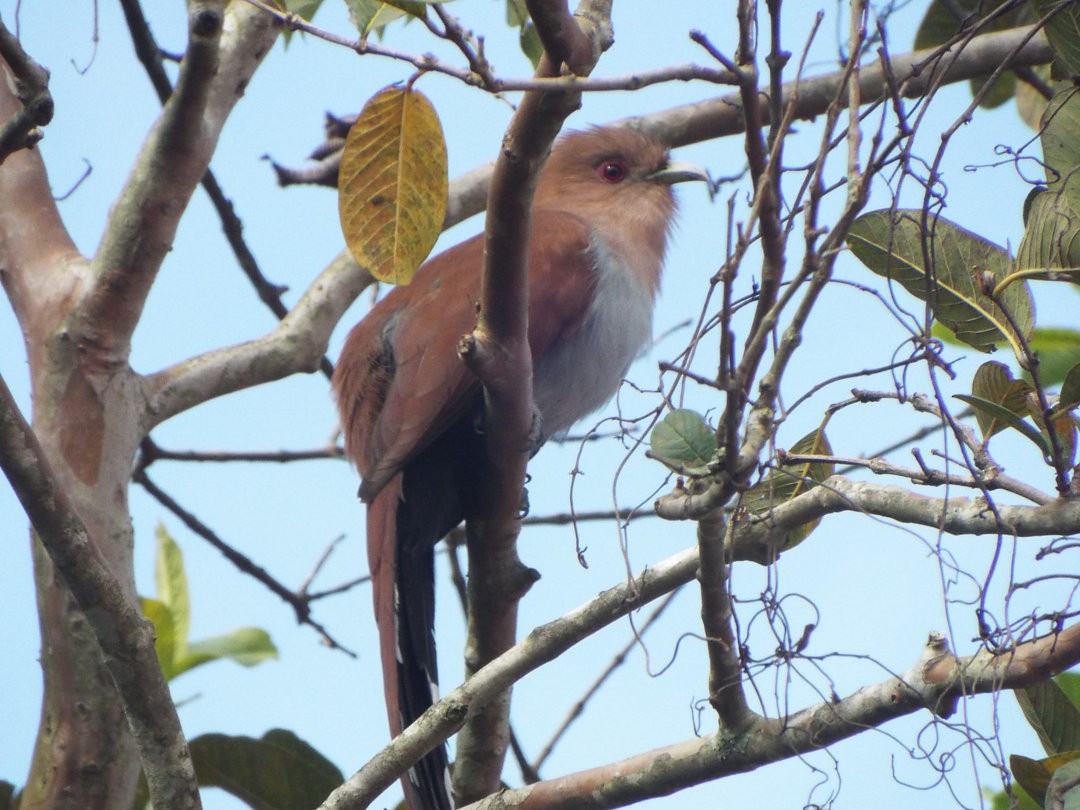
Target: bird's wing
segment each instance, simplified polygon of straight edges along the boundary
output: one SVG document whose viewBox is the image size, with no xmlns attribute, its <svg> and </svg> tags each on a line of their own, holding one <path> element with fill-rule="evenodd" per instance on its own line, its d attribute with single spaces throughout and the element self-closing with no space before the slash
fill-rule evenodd
<svg viewBox="0 0 1080 810">
<path fill-rule="evenodd" d="M 366 404 L 342 402 L 343 408 L 353 408 L 354 417 L 346 427 L 355 446 L 350 449 L 363 477 L 360 496 L 369 501 L 397 471 L 477 402 L 480 384 L 456 354 L 459 339 L 475 327 L 483 256 L 483 238 L 479 235 L 448 250 L 425 264 L 409 287 L 395 289 L 350 335 L 341 365 L 348 361 L 349 344 L 388 344 L 392 350 L 392 364 L 360 363 L 368 383 L 353 382 L 348 386 L 370 401 Z M 530 272 L 529 340 L 534 359 L 580 326 L 591 302 L 596 278 L 590 251 L 590 230 L 578 216 L 556 211 L 534 212 L 529 254 Z M 345 385 L 339 384 L 339 401 L 349 395 Z"/>
</svg>

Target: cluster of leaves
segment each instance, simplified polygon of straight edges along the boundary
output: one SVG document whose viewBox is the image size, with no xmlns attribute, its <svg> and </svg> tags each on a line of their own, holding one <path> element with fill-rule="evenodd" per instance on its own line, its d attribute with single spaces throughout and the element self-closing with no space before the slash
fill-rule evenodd
<svg viewBox="0 0 1080 810">
<path fill-rule="evenodd" d="M 186 574 L 181 550 L 162 524 L 156 530 L 157 547 L 155 565 L 156 598 L 140 598 L 143 614 L 153 622 L 156 636 L 155 650 L 166 679 L 171 681 L 181 674 L 205 663 L 225 659 L 250 667 L 277 656 L 276 648 L 265 630 L 250 627 L 240 628 L 216 637 L 192 642 L 188 640 L 191 611 Z"/>
<path fill-rule="evenodd" d="M 1053 69 L 1048 66 L 1041 66 L 1027 70 L 1025 77 L 1012 70 L 1003 71 L 993 77 L 989 75 L 973 78 L 970 82 L 972 93 L 980 97 L 979 105 L 989 110 L 1015 99 L 1019 116 L 1031 127 L 1037 129 L 1046 103 L 1041 91 L 1030 79 L 1045 82 L 1077 75 L 1076 65 L 1080 62 L 1080 44 L 1075 36 L 1080 18 L 1080 9 L 1076 5 L 1045 0 L 933 0 L 920 23 L 913 46 L 918 50 L 944 46 L 973 32 L 988 33 L 1033 24 L 1052 14 L 1044 29 L 1053 47 L 1057 61 Z"/>
<path fill-rule="evenodd" d="M 429 6 L 450 0 L 345 0 L 352 21 L 364 40 L 373 33 L 381 39 L 387 25 L 399 19 L 425 18 Z M 519 30 L 519 46 L 535 68 L 543 52 L 543 48 L 536 30 L 530 18 L 524 0 L 505 0 L 505 19 L 508 26 Z M 274 0 L 280 8 L 308 20 L 312 19 L 325 0 Z"/>
<path fill-rule="evenodd" d="M 1074 410 L 1080 405 L 1080 332 L 1069 328 L 1036 329 L 1029 279 L 1077 284 L 1080 277 L 1080 96 L 1074 83 L 1063 83 L 1037 116 L 1047 182 L 1030 193 L 1024 209 L 1025 232 L 1015 257 L 999 246 L 943 218 L 922 211 L 896 210 L 868 212 L 854 222 L 847 240 L 851 250 L 869 269 L 897 283 L 926 304 L 936 322 L 948 330 L 948 337 L 986 353 L 1008 344 L 1024 377 L 1017 380 L 1001 362 L 985 363 L 975 374 L 970 395 L 958 397 L 973 407 L 984 441 L 1005 429 L 1013 429 L 1033 442 L 1048 460 L 1060 468 L 1075 465 L 1078 423 Z M 934 3 L 924 20 L 917 45 L 932 45 L 944 40 L 945 16 L 958 9 L 977 17 L 1005 8 L 1007 12 L 991 22 L 1014 25 L 1047 12 L 1044 2 L 1008 7 L 1001 3 Z M 1059 75 L 1080 76 L 1080 9 L 1074 4 L 1066 6 L 1045 27 L 1055 53 L 1055 72 Z M 1046 389 L 1061 385 L 1057 397 L 1047 395 Z M 983 100 L 995 100 L 996 87 Z"/>
<path fill-rule="evenodd" d="M 257 810 L 286 810 L 290 808 L 315 806 L 344 780 L 340 770 L 321 754 L 290 731 L 274 728 L 259 738 L 214 733 L 202 735 L 188 742 L 200 787 L 220 787 Z M 158 525 L 155 567 L 156 598 L 141 598 L 143 613 L 154 622 L 156 636 L 155 649 L 164 674 L 170 681 L 194 667 L 213 661 L 228 659 L 249 667 L 278 656 L 277 650 L 266 631 L 250 627 L 240 628 L 216 637 L 193 642 L 188 640 L 191 613 L 187 579 L 181 550 L 163 526 Z M 145 806 L 147 796 L 141 789 L 135 807 Z"/>
<path fill-rule="evenodd" d="M 824 430 L 828 421 L 827 417 L 817 429 L 798 440 L 787 451 L 777 450 L 776 463 L 763 478 L 743 494 L 738 505 L 739 515 L 761 516 L 778 506 L 791 500 L 823 482 L 834 473 L 834 464 L 826 459 L 833 452 Z M 677 473 L 693 479 L 706 477 L 718 472 L 724 463 L 715 428 L 711 427 L 702 415 L 688 409 L 674 409 L 651 432 L 649 455 Z M 807 538 L 820 521 L 816 520 L 789 531 L 777 550 L 790 549 Z M 822 459 L 788 461 L 791 457 L 818 456 Z"/>
<path fill-rule="evenodd" d="M 1014 692 L 1026 718 L 1036 732 L 1047 756 L 1038 760 L 1011 754 L 1009 763 L 1014 781 L 1012 797 L 1002 791 L 991 796 L 993 810 L 1040 810 L 1044 808 L 1065 808 L 1069 810 L 1080 807 L 1080 674 L 1065 673 L 1051 680 Z"/>
</svg>

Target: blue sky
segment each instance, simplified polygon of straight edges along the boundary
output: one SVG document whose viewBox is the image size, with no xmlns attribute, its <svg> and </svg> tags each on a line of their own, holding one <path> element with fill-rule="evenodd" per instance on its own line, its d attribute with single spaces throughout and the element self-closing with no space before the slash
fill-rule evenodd
<svg viewBox="0 0 1080 810">
<path fill-rule="evenodd" d="M 274 726 L 293 729 L 350 774 L 378 749 L 385 737 L 374 632 L 365 588 L 319 605 L 315 614 L 359 659 L 326 649 L 310 629 L 296 627 L 289 609 L 194 536 L 138 487 L 131 488 L 140 592 L 152 592 L 154 526 L 162 520 L 184 550 L 192 587 L 193 639 L 247 624 L 269 629 L 282 657 L 251 670 L 223 662 L 186 674 L 172 684 L 189 737 L 210 731 L 257 735 Z M 747 563 L 734 570 L 735 590 L 747 601 L 774 587 L 794 628 L 816 622 L 811 653 L 830 656 L 814 667 L 767 669 L 756 681 L 769 710 L 800 708 L 832 688 L 842 695 L 912 666 L 930 630 L 950 630 L 962 654 L 975 650 L 971 583 L 951 584 L 934 551 L 954 556 L 977 578 L 985 577 L 992 549 L 989 540 L 939 538 L 848 514 L 827 518 L 812 538 L 769 571 Z M 355 113 L 378 88 L 410 77 L 410 68 L 297 36 L 287 49 L 278 43 L 231 119 L 212 167 L 245 224 L 245 234 L 269 279 L 290 286 L 289 303 L 342 247 L 334 195 L 326 189 L 279 189 L 264 155 L 295 165 L 320 141 L 323 112 Z M 94 252 L 106 217 L 158 107 L 114 4 L 73 3 L 59 16 L 53 3 L 22 2 L 18 17 L 26 50 L 51 69 L 57 112 L 41 146 L 55 194 L 65 193 L 90 165 L 92 172 L 59 208 L 81 251 Z M 228 540 L 292 586 L 302 581 L 327 543 L 345 536 L 319 582 L 326 587 L 365 573 L 361 508 L 355 500 L 356 474 L 341 461 L 279 465 L 155 463 L 152 478 Z M 716 804 L 797 807 L 839 794 L 838 807 L 951 806 L 953 787 L 965 806 L 977 806 L 976 782 L 995 784 L 993 770 L 953 732 L 918 715 L 820 753 L 648 803 L 653 809 Z M 553 776 L 694 735 L 694 704 L 706 697 L 706 663 L 694 590 L 687 589 L 614 679 L 555 753 L 544 773 Z M 132 365 L 147 373 L 195 354 L 265 333 L 275 323 L 235 266 L 206 197 L 198 191 L 136 332 Z M 564 528 L 526 531 L 521 556 L 544 575 L 522 605 L 521 628 L 560 616 L 626 576 L 623 546 L 635 572 L 693 543 L 691 525 L 637 521 L 624 537 L 611 521 L 580 527 L 590 568 L 577 565 L 572 532 Z M 326 444 L 335 420 L 325 378 L 297 377 L 200 406 L 155 430 L 154 440 L 170 449 L 239 450 L 305 449 Z M 25 521 L 9 489 L 0 486 L 0 519 L 8 558 L 1 567 L 3 676 L 0 685 L 0 779 L 24 781 L 38 713 L 37 638 Z M 1009 107 L 979 115 L 955 136 L 945 168 L 949 217 L 1002 243 L 1019 243 L 1024 185 L 1011 165 L 994 166 L 998 143 L 1018 148 L 1032 137 Z M 654 328 L 660 339 L 629 375 L 643 389 L 656 387 L 656 362 L 678 354 L 724 252 L 726 205 L 686 186 Z M 735 50 L 733 2 L 647 3 L 629 0 L 615 4 L 616 43 L 596 73 L 606 76 L 709 58 L 685 36 L 697 27 L 728 54 Z M 857 289 L 838 285 L 827 292 L 784 389 L 789 401 L 832 374 L 883 365 L 902 340 L 899 331 Z M 531 502 L 534 516 L 567 511 L 571 467 L 584 470 L 573 491 L 578 510 L 650 503 L 664 475 L 639 452 L 611 486 L 626 450 L 610 439 L 585 446 L 546 447 L 532 467 Z M 579 695 L 632 634 L 625 621 L 525 680 L 516 690 L 515 725 L 530 752 L 536 753 Z M 447 137 L 452 177 L 492 158 L 511 113 L 510 104 L 432 74 L 417 85 L 435 101 Z M 590 94 L 569 126 L 582 127 L 711 97 L 728 88 L 673 83 L 636 93 Z M 843 411 L 830 428 L 833 447 L 847 456 L 871 453 L 922 424 L 897 405 Z M 502 18 L 502 0 L 461 0 L 450 9 L 487 36 L 486 51 L 501 73 L 523 77 L 529 70 Z M 963 709 L 997 752 L 1039 755 L 1009 696 L 976 698 Z M 6 303 L 0 313 L 0 371 L 28 410 L 27 376 L 18 327 Z M 460 676 L 461 616 L 450 593 L 442 594 L 438 630 L 445 686 Z M 742 142 L 732 138 L 678 151 L 720 177 L 742 169 Z M 825 390 L 791 415 L 777 442 L 786 447 L 817 425 L 823 406 L 847 397 L 848 382 Z M 182 51 L 185 29 L 181 4 L 147 4 L 154 32 L 165 49 Z M 968 101 L 966 87 L 942 91 L 927 115 L 923 154 Z M 831 4 L 808 61 L 808 75 L 832 70 L 836 61 L 837 4 Z M 1016 441 L 1001 452 L 1010 473 L 1052 487 L 1033 452 Z M 1038 297 L 1041 324 L 1074 320 L 1075 296 L 1055 289 Z M 396 24 L 386 42 L 405 50 L 441 52 L 419 26 Z M 751 602 L 741 614 L 760 657 L 777 644 Z M 891 51 L 908 51 L 922 2 L 898 12 Z M 791 165 L 812 154 L 818 140 L 815 122 L 800 122 L 788 152 Z M 788 4 L 788 47 L 801 48 L 814 7 Z M 345 12 L 329 0 L 315 23 L 349 36 Z M 647 410 L 655 399 L 625 386 L 618 403 L 625 415 Z M 365 310 L 364 300 L 347 315 L 329 350 L 335 358 L 346 330 Z M 842 258 L 840 278 L 872 282 L 852 257 Z M 483 227 L 476 218 L 443 235 L 444 247 Z M 968 351 L 955 391 L 960 393 L 981 358 Z M 687 404 L 702 410 L 718 407 L 706 391 L 690 391 Z M 230 798 L 211 791 L 207 808 L 237 807 Z M 1020 573 L 1039 540 L 1016 547 Z M 0 13 L 12 28 L 15 4 L 1 0 Z M 948 779 L 941 782 L 933 764 L 947 754 Z M 888 389 L 881 377 L 858 385 Z"/>
</svg>

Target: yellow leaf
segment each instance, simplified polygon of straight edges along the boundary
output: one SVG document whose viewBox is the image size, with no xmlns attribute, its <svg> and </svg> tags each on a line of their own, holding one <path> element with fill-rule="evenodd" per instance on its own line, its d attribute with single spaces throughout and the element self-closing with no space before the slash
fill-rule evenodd
<svg viewBox="0 0 1080 810">
<path fill-rule="evenodd" d="M 427 97 L 407 87 L 389 87 L 380 91 L 367 103 L 347 136 L 339 173 L 339 215 L 346 244 L 357 262 L 379 280 L 407 285 L 434 245 L 444 221 L 448 189 L 446 147 L 439 118 Z"/>
</svg>

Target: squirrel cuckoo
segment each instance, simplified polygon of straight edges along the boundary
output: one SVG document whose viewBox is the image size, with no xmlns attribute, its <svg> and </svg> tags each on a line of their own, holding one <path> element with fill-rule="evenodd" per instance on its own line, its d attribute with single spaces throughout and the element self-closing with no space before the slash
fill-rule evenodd
<svg viewBox="0 0 1080 810">
<path fill-rule="evenodd" d="M 349 334 L 333 379 L 348 454 L 363 477 L 358 495 L 367 505 L 367 543 L 390 729 L 395 736 L 431 706 L 437 690 L 434 620 L 434 544 L 471 513 L 477 501 L 476 472 L 483 459 L 481 385 L 456 354 L 458 339 L 475 327 L 484 245 L 480 234 L 436 256 L 422 266 L 409 286 L 393 288 Z M 603 405 L 615 392 L 629 364 L 650 339 L 652 311 L 675 203 L 670 184 L 705 177 L 697 168 L 670 162 L 666 148 L 653 138 L 629 129 L 606 128 L 572 133 L 558 140 L 539 177 L 532 208 L 529 265 L 528 334 L 534 369 L 534 397 L 545 435 L 554 435 Z M 445 746 L 439 746 L 414 766 L 402 781 L 411 810 L 450 810 Z"/>
</svg>

